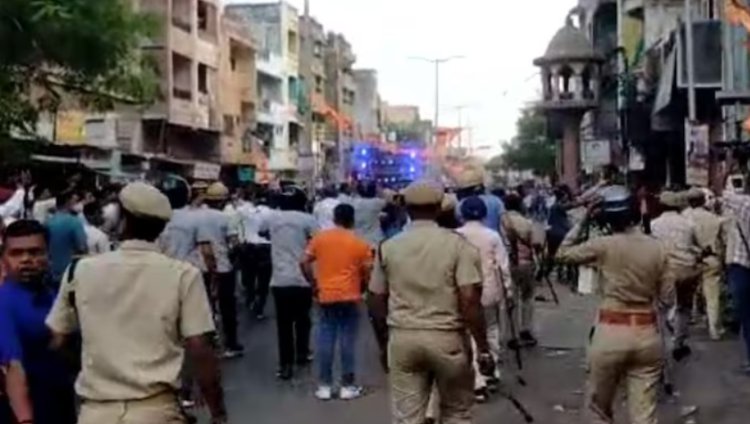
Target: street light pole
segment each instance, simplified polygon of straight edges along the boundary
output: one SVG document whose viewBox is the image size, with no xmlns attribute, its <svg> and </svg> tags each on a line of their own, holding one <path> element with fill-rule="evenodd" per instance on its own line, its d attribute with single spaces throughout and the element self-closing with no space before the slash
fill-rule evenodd
<svg viewBox="0 0 750 424">
<path fill-rule="evenodd" d="M 450 57 L 436 58 L 412 57 L 412 59 L 432 63 L 435 67 L 435 86 L 434 101 L 435 99 L 434 110 L 433 135 L 431 143 L 434 150 L 437 146 L 439 122 L 439 110 L 440 82 L 439 78 L 440 74 L 440 65 L 441 65 L 455 59 L 463 58 L 463 56 L 448 56 Z M 431 173 L 433 177 L 439 177 L 440 173 L 438 159 L 433 156 L 432 163 L 430 167 Z"/>
<path fill-rule="evenodd" d="M 435 136 L 434 143 L 436 140 L 439 123 L 439 109 L 440 87 L 440 82 L 439 78 L 440 74 L 440 65 L 456 59 L 461 59 L 465 56 L 455 55 L 441 58 L 412 57 L 411 59 L 427 62 L 434 64 L 435 70 L 435 83 L 434 102 L 435 100 L 434 109 L 434 120 L 433 125 L 434 129 L 433 132 Z"/>
</svg>

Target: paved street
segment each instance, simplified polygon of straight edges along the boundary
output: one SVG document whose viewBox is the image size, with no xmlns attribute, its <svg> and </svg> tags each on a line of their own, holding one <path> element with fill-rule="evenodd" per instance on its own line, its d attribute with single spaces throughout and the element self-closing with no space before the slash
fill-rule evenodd
<svg viewBox="0 0 750 424">
<path fill-rule="evenodd" d="M 360 349 L 361 382 L 367 387 L 367 397 L 351 402 L 333 401 L 325 403 L 317 401 L 312 394 L 316 385 L 310 370 L 297 375 L 293 382 L 280 382 L 275 379 L 275 326 L 272 318 L 260 323 L 249 321 L 243 316 L 243 340 L 248 352 L 243 359 L 226 363 L 224 379 L 232 423 L 279 424 L 355 423 L 362 424 L 389 424 L 389 414 L 386 383 L 376 358 L 376 349 L 369 327 L 363 325 Z M 524 374 L 528 387 L 513 386 L 514 392 L 530 410 L 539 424 L 581 424 L 582 389 L 585 380 L 584 345 L 594 308 L 590 299 L 570 295 L 565 288 L 558 288 L 563 303 L 559 308 L 549 303 L 539 303 L 539 316 L 541 347 L 528 353 L 524 359 L 528 362 Z M 734 340 L 718 343 L 707 341 L 703 329 L 697 328 L 694 346 L 695 353 L 687 366 L 681 366 L 677 373 L 677 397 L 665 402 L 662 409 L 663 423 L 674 424 L 691 422 L 713 424 L 745 424 L 750 413 L 750 380 L 733 373 L 740 360 L 740 345 Z M 487 404 L 477 408 L 477 424 L 522 423 L 522 419 L 505 400 L 495 397 Z M 683 406 L 698 406 L 698 412 L 690 417 L 680 417 Z M 626 423 L 620 415 L 618 423 Z"/>
</svg>

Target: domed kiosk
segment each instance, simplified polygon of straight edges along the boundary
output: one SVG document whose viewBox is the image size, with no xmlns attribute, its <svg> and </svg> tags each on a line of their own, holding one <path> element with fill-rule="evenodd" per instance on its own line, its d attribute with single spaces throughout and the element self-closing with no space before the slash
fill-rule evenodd
<svg viewBox="0 0 750 424">
<path fill-rule="evenodd" d="M 577 188 L 580 168 L 580 126 L 583 115 L 588 111 L 597 107 L 599 102 L 599 71 L 604 58 L 595 51 L 585 33 L 573 25 L 572 19 L 568 17 L 565 24 L 552 38 L 544 55 L 534 60 L 534 65 L 541 68 L 543 91 L 543 97 L 535 106 L 549 117 L 562 125 L 563 140 L 558 163 L 558 174 L 561 181 L 573 188 Z"/>
</svg>

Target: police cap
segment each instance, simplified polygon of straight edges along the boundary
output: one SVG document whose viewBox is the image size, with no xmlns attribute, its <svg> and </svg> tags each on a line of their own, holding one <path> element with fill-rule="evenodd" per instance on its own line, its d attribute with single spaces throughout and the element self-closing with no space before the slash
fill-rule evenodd
<svg viewBox="0 0 750 424">
<path fill-rule="evenodd" d="M 432 205 L 441 205 L 444 195 L 442 187 L 438 184 L 426 181 L 415 181 L 408 185 L 403 191 L 404 200 L 407 205 L 421 206 Z"/>
<path fill-rule="evenodd" d="M 681 207 L 683 204 L 683 197 L 678 193 L 671 191 L 663 191 L 659 197 L 659 202 L 665 206 L 675 208 Z"/>
<path fill-rule="evenodd" d="M 443 198 L 441 202 L 441 210 L 445 212 L 449 211 L 454 210 L 458 203 L 457 197 L 453 194 L 444 194 Z"/>
<path fill-rule="evenodd" d="M 146 217 L 161 219 L 165 221 L 171 219 L 172 213 L 172 209 L 168 198 L 152 185 L 141 182 L 135 182 L 127 185 L 119 192 L 119 199 L 123 208 L 135 216 Z"/>
<path fill-rule="evenodd" d="M 219 182 L 215 182 L 210 185 L 206 188 L 205 196 L 206 200 L 212 200 L 216 201 L 225 200 L 229 195 L 229 191 L 227 187 L 223 183 Z"/>
<path fill-rule="evenodd" d="M 464 189 L 482 185 L 484 182 L 484 172 L 481 168 L 477 167 L 469 167 L 461 172 L 456 179 L 457 189 Z"/>
<path fill-rule="evenodd" d="M 687 191 L 686 196 L 688 200 L 699 200 L 704 199 L 706 198 L 706 194 L 703 189 L 697 188 L 691 188 L 691 189 Z"/>
</svg>

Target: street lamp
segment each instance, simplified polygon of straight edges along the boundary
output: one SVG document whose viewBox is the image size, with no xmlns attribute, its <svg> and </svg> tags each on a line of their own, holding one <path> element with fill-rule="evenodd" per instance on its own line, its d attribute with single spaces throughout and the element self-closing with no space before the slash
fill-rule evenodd
<svg viewBox="0 0 750 424">
<path fill-rule="evenodd" d="M 434 127 L 435 139 L 437 136 L 437 131 L 439 124 L 439 75 L 440 65 L 448 62 L 452 60 L 461 59 L 465 57 L 461 55 L 454 55 L 451 56 L 440 58 L 411 57 L 412 60 L 417 60 L 434 64 L 435 69 L 435 73 L 434 114 Z"/>
</svg>

